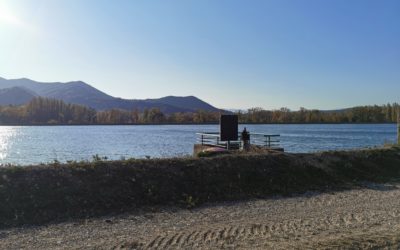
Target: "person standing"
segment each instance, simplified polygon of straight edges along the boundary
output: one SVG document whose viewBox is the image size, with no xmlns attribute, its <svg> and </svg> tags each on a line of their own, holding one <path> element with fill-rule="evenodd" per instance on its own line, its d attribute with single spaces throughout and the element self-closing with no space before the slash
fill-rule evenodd
<svg viewBox="0 0 400 250">
<path fill-rule="evenodd" d="M 245 127 L 241 134 L 242 145 L 242 149 L 248 151 L 250 148 L 250 135 L 248 131 L 246 129 L 246 127 Z"/>
</svg>

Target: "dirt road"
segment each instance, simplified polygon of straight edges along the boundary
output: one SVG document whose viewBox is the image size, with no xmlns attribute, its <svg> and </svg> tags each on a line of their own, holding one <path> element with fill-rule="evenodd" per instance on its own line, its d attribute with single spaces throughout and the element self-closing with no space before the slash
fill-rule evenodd
<svg viewBox="0 0 400 250">
<path fill-rule="evenodd" d="M 167 209 L 158 209 L 152 212 L 136 212 L 118 216 L 76 221 L 31 228 L 15 228 L 0 231 L 0 249 L 126 249 L 222 249 L 302 249 L 307 248 L 334 249 L 383 247 L 396 250 L 400 245 L 400 184 L 366 184 L 364 188 L 331 193 L 308 193 L 300 196 L 288 198 L 276 197 L 268 199 L 243 202 L 227 203 L 205 206 L 193 210 Z"/>
</svg>

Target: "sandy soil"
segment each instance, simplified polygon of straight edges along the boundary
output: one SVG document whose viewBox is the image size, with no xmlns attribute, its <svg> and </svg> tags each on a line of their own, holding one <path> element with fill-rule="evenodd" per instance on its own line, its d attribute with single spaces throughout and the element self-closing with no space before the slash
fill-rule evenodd
<svg viewBox="0 0 400 250">
<path fill-rule="evenodd" d="M 304 249 L 308 248 L 319 249 L 377 248 L 400 249 L 400 183 L 396 184 L 365 184 L 365 188 L 332 193 L 308 193 L 300 196 L 288 198 L 276 197 L 269 199 L 204 206 L 193 210 L 162 208 L 152 212 L 134 212 L 123 215 L 49 225 L 38 227 L 14 228 L 0 231 L 0 249 L 194 249 Z"/>
</svg>

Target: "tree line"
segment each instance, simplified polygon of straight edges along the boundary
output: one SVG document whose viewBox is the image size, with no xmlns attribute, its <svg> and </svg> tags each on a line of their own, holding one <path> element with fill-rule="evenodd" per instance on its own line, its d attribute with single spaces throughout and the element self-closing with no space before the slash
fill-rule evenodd
<svg viewBox="0 0 400 250">
<path fill-rule="evenodd" d="M 192 112 L 165 114 L 158 108 L 126 110 L 115 109 L 100 111 L 84 106 L 75 104 L 68 104 L 60 100 L 36 97 L 27 104 L 19 106 L 0 106 L 0 124 L 7 125 L 80 124 L 165 124 L 218 123 L 221 112 L 212 112 L 201 110 Z M 349 109 L 334 111 L 330 111 L 310 110 L 303 108 L 297 111 L 292 111 L 287 108 L 282 108 L 278 110 L 267 110 L 260 108 L 253 108 L 249 109 L 245 112 L 237 112 L 240 123 L 379 123 L 396 122 L 397 114 L 400 107 L 396 102 L 392 104 L 354 107 Z"/>
<path fill-rule="evenodd" d="M 158 108 L 152 108 L 141 110 L 136 109 L 132 110 L 113 109 L 104 111 L 99 111 L 85 106 L 74 104 L 68 104 L 60 100 L 39 97 L 35 97 L 28 104 L 19 106 L 0 106 L 0 125 L 42 125 L 46 124 L 50 125 L 63 124 L 142 124 L 190 123 L 215 123 L 219 121 L 220 113 L 200 110 L 192 113 L 183 113 L 179 112 L 166 115 Z"/>
<path fill-rule="evenodd" d="M 400 107 L 398 103 L 389 104 L 384 105 L 360 106 L 347 109 L 334 111 L 322 111 L 314 109 L 310 110 L 309 109 L 301 108 L 297 111 L 292 111 L 287 108 L 282 108 L 278 110 L 265 110 L 261 108 L 254 108 L 250 109 L 246 112 L 238 112 L 239 122 L 244 123 L 389 123 L 396 122 L 397 118 L 397 113 Z"/>
</svg>

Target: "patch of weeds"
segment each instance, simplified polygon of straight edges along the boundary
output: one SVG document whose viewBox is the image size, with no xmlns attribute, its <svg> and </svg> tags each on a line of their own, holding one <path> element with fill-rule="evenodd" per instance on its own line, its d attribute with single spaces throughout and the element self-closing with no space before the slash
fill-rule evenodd
<svg viewBox="0 0 400 250">
<path fill-rule="evenodd" d="M 53 165 L 57 165 L 56 166 L 61 164 L 61 162 L 59 160 L 55 159 L 54 159 L 52 163 Z"/>
<path fill-rule="evenodd" d="M 108 157 L 104 156 L 105 157 L 102 157 L 97 154 L 92 156 L 92 161 L 95 162 L 100 162 L 108 160 Z"/>
<path fill-rule="evenodd" d="M 192 208 L 198 205 L 199 199 L 192 197 L 194 196 L 184 194 L 183 196 L 184 198 L 183 202 L 187 209 L 188 208 Z"/>
<path fill-rule="evenodd" d="M 223 155 L 230 154 L 230 152 L 228 151 L 202 151 L 197 154 L 198 157 L 211 157 L 219 155 Z"/>
<path fill-rule="evenodd" d="M 66 163 L 70 165 L 73 165 L 74 166 L 78 164 L 80 162 L 78 162 L 74 160 L 67 160 Z"/>
<path fill-rule="evenodd" d="M 6 168 L 0 169 L 3 171 L 1 172 L 9 173 L 13 173 L 17 172 L 21 170 L 24 170 L 22 169 L 24 168 L 15 166 L 11 166 Z"/>
</svg>

